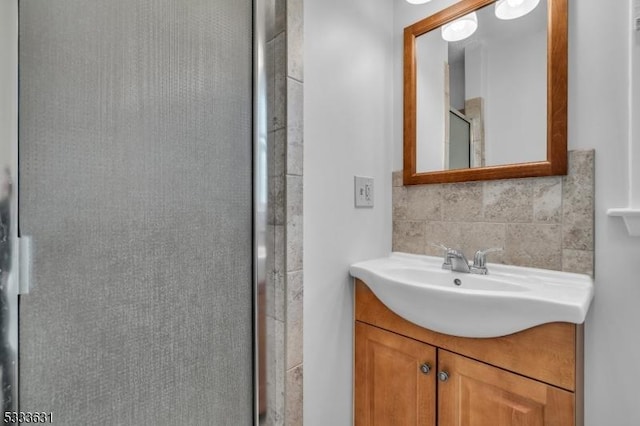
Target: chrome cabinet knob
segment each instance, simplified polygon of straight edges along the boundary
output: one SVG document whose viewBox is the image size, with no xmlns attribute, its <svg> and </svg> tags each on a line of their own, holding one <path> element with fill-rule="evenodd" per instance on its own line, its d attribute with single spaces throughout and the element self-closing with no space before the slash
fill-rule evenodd
<svg viewBox="0 0 640 426">
<path fill-rule="evenodd" d="M 447 381 L 449 379 L 449 375 L 446 371 L 442 371 L 438 373 L 438 379 L 443 382 Z"/>
<path fill-rule="evenodd" d="M 421 372 L 426 375 L 427 373 L 428 375 L 431 370 L 431 366 L 427 363 L 423 363 L 420 367 Z"/>
</svg>

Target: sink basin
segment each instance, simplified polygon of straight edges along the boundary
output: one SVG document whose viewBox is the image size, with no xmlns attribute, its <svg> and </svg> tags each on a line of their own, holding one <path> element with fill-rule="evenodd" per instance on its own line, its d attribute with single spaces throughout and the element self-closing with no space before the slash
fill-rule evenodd
<svg viewBox="0 0 640 426">
<path fill-rule="evenodd" d="M 388 308 L 408 321 L 437 332 L 464 337 L 488 338 L 507 335 L 546 323 L 557 322 L 583 323 L 594 294 L 592 278 L 587 275 L 506 265 L 488 264 L 489 275 L 481 275 L 461 273 L 442 269 L 442 258 L 393 252 L 387 257 L 355 263 L 350 268 L 351 275 L 363 281 Z"/>
</svg>

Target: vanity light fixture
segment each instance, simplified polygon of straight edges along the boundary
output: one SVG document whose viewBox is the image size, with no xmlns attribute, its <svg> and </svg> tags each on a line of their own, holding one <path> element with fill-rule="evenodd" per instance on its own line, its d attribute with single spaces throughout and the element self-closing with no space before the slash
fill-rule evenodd
<svg viewBox="0 0 640 426">
<path fill-rule="evenodd" d="M 497 18 L 504 20 L 509 20 L 521 17 L 532 11 L 540 2 L 540 0 L 498 0 L 495 5 L 495 14 Z"/>
<path fill-rule="evenodd" d="M 478 26 L 478 21 L 476 12 L 470 13 L 442 26 L 442 36 L 445 41 L 453 42 L 462 40 L 472 35 L 476 30 Z"/>
<path fill-rule="evenodd" d="M 432 0 L 406 0 L 408 3 L 413 4 L 423 4 L 428 2 Z"/>
</svg>

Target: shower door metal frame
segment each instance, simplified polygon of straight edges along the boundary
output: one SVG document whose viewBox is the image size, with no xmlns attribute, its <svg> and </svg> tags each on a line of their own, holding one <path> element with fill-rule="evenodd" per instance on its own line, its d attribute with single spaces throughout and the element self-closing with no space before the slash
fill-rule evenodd
<svg viewBox="0 0 640 426">
<path fill-rule="evenodd" d="M 266 284 L 267 277 L 266 266 L 267 247 L 266 242 L 267 216 L 268 207 L 267 122 L 267 91 L 266 52 L 267 0 L 253 0 L 253 127 L 253 171 L 254 175 L 253 196 L 254 201 L 253 210 L 253 251 L 254 259 L 253 294 L 254 300 L 253 312 L 254 322 L 253 326 L 254 338 L 254 426 L 259 424 L 261 392 L 262 386 L 266 391 L 266 383 L 261 383 L 262 372 L 260 368 L 260 358 L 266 356 L 259 344 L 260 330 L 264 330 L 264 323 L 267 319 L 260 314 L 264 312 L 259 305 L 259 287 Z"/>
<path fill-rule="evenodd" d="M 263 355 L 259 349 L 258 340 L 260 327 L 265 319 L 259 316 L 258 295 L 258 286 L 266 282 L 266 256 L 267 250 L 266 235 L 268 199 L 267 176 L 267 92 L 265 59 L 267 14 L 265 0 L 253 0 L 253 174 L 253 284 L 253 350 L 254 360 L 254 425 L 259 423 L 260 378 L 259 359 Z M 15 50 L 14 55 L 15 79 L 12 83 L 15 91 L 16 116 L 14 117 L 15 135 L 13 142 L 14 158 L 11 159 L 10 181 L 12 189 L 10 196 L 10 207 L 11 211 L 9 232 L 11 269 L 2 278 L 2 292 L 13 304 L 11 311 L 15 318 L 13 323 L 14 333 L 4 331 L 3 342 L 9 334 L 16 337 L 12 343 L 13 355 L 3 361 L 3 370 L 6 365 L 11 365 L 13 369 L 11 402 L 9 407 L 5 397 L 3 402 L 4 410 L 18 411 L 18 337 L 17 339 L 19 269 L 18 256 L 18 213 L 17 209 L 18 167 L 17 107 L 18 99 L 18 0 L 3 0 L 15 4 L 15 27 L 7 30 L 15 32 Z"/>
</svg>

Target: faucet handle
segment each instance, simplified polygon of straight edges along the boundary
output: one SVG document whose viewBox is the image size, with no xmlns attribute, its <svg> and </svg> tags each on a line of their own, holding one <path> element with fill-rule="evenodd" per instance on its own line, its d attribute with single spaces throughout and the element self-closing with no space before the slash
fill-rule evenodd
<svg viewBox="0 0 640 426">
<path fill-rule="evenodd" d="M 490 248 L 476 251 L 475 255 L 474 256 L 474 260 L 473 267 L 476 268 L 486 268 L 486 255 L 490 253 L 496 252 L 503 251 L 503 248 L 499 247 L 495 248 Z"/>
<path fill-rule="evenodd" d="M 450 248 L 440 243 L 429 242 L 428 244 L 433 247 L 442 249 L 442 250 L 446 252 L 446 251 L 450 250 Z"/>
<path fill-rule="evenodd" d="M 442 249 L 444 252 L 444 256 L 442 268 L 445 269 L 451 269 L 451 260 L 448 254 L 454 251 L 456 251 L 455 250 L 444 245 L 440 243 L 436 243 L 430 242 L 428 244 L 433 247 Z"/>
</svg>

